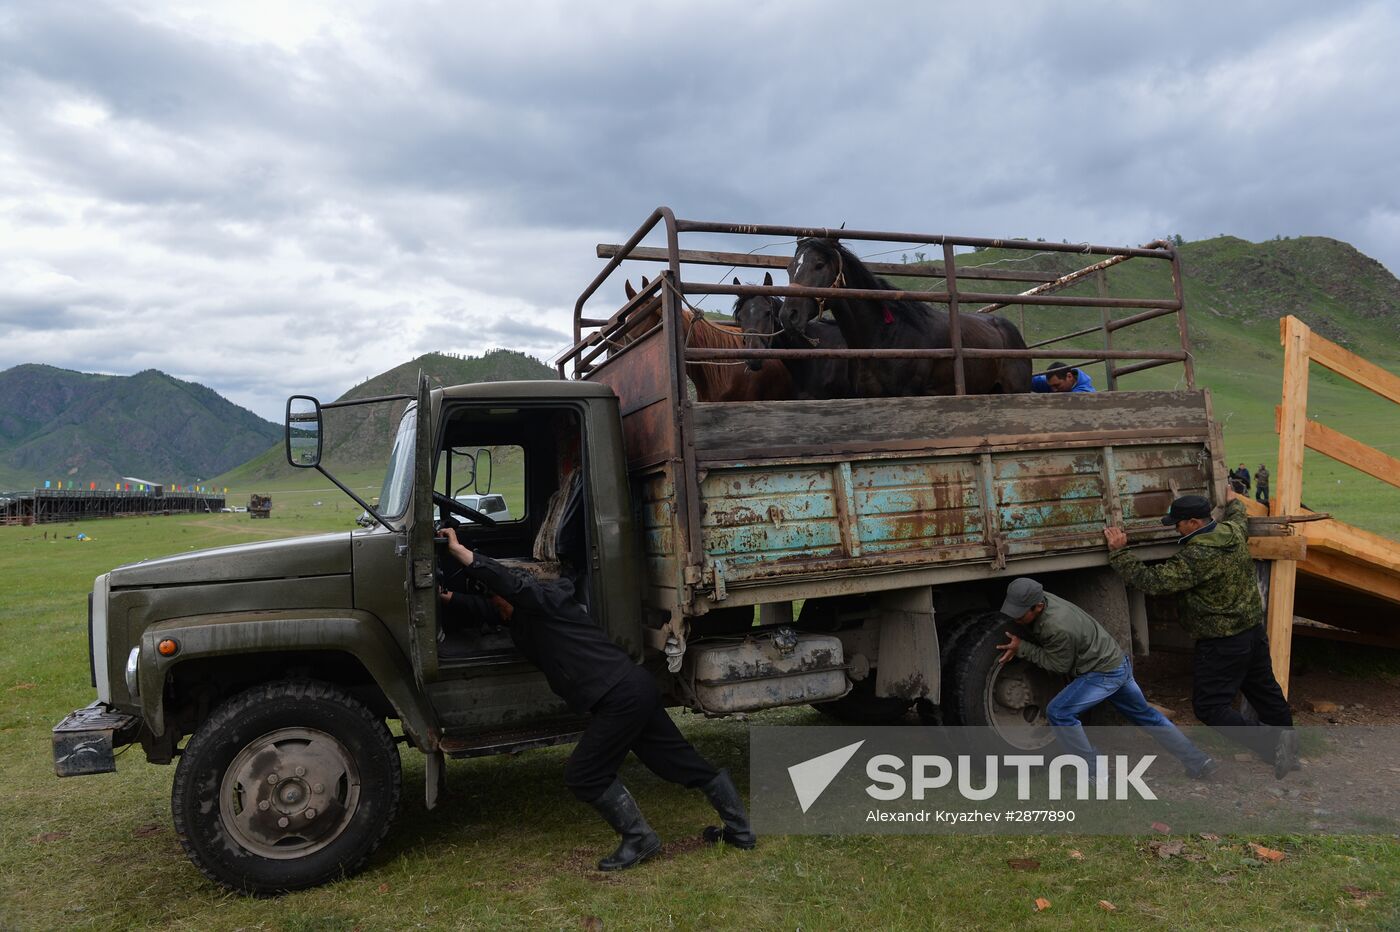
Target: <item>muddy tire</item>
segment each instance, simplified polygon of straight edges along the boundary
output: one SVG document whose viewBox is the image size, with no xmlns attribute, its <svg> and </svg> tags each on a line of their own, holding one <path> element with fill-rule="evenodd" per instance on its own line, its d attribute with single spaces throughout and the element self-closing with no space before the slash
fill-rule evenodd
<svg viewBox="0 0 1400 932">
<path fill-rule="evenodd" d="M 998 612 L 988 612 L 970 623 L 957 642 L 943 693 L 945 712 L 951 710 L 958 725 L 989 726 L 1008 750 L 1040 750 L 1054 740 L 1044 712 L 1049 701 L 1065 685 L 1065 678 L 1048 673 L 1023 660 L 1015 659 L 1004 665 L 999 663 L 996 645 L 1006 642 L 1006 632 L 1014 630 L 1015 623 Z"/>
<path fill-rule="evenodd" d="M 960 725 L 953 686 L 955 678 L 956 664 L 960 657 L 959 650 L 965 635 L 976 626 L 976 621 L 989 613 L 987 609 L 962 612 L 939 628 L 940 664 L 940 683 L 941 705 L 936 708 L 920 707 L 921 720 L 925 724 Z"/>
<path fill-rule="evenodd" d="M 890 724 L 903 720 L 914 701 L 895 697 L 879 697 L 874 694 L 875 674 L 873 669 L 868 677 L 854 684 L 850 692 L 840 699 L 812 704 L 814 709 L 841 722 L 849 724 Z"/>
<path fill-rule="evenodd" d="M 227 700 L 201 725 L 183 752 L 175 776 L 171 804 L 176 832 L 188 856 L 207 877 L 226 888 L 248 894 L 271 895 L 314 886 L 358 872 L 381 843 L 398 815 L 402 771 L 398 751 L 384 721 L 338 686 L 312 681 L 286 681 L 260 685 Z"/>
</svg>

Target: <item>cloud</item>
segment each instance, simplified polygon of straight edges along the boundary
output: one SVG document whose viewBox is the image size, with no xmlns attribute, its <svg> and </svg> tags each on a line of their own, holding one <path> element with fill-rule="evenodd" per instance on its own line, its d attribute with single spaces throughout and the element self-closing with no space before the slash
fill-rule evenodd
<svg viewBox="0 0 1400 932">
<path fill-rule="evenodd" d="M 1209 8 L 1104 4 L 888 7 L 865 23 L 835 2 L 722 3 L 699 5 L 529 3 L 285 5 L 264 0 L 209 8 L 142 2 L 20 5 L 0 17 L 0 369 L 29 361 L 111 373 L 154 367 L 207 384 L 267 417 L 278 418 L 283 396 L 302 389 L 329 396 L 421 352 L 521 348 L 548 359 L 569 340 L 573 302 L 599 269 L 593 244 L 622 241 L 659 203 L 698 218 L 1136 243 L 1160 236 L 1319 234 L 1345 240 L 1400 270 L 1400 196 L 1392 167 L 1400 139 L 1399 14 L 1386 4 L 1239 3 Z M 610 282 L 589 309 L 621 301 L 621 283 Z M 726 249 L 738 240 L 716 236 L 695 243 Z M 686 274 L 720 278 L 719 267 Z"/>
</svg>

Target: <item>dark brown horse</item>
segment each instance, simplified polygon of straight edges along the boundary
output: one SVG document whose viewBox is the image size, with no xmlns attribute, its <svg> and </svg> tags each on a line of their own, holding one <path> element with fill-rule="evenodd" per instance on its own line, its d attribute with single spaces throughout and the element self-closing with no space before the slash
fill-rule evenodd
<svg viewBox="0 0 1400 932">
<path fill-rule="evenodd" d="M 848 345 L 853 348 L 941 348 L 951 346 L 948 311 L 920 302 L 835 297 L 823 299 L 788 297 L 781 311 L 783 329 L 801 340 L 807 326 L 820 315 L 822 305 L 830 309 Z M 881 397 L 953 394 L 955 389 L 953 360 L 949 359 L 851 359 L 852 397 Z M 791 285 L 866 290 L 896 290 L 889 282 L 872 274 L 854 254 L 832 238 L 800 239 L 788 271 Z M 965 358 L 964 370 L 967 395 L 1030 392 L 1032 367 L 1029 359 Z M 964 348 L 1025 349 L 1025 342 L 1016 326 L 999 317 L 962 314 L 960 318 L 961 341 Z"/>
<path fill-rule="evenodd" d="M 782 299 L 773 296 L 753 295 L 737 297 L 732 315 L 744 334 L 747 345 L 752 348 L 798 349 L 804 350 L 846 348 L 846 343 L 838 327 L 833 323 L 819 319 L 807 322 L 805 338 L 796 338 L 782 327 L 780 320 Z M 813 357 L 803 358 L 786 358 L 780 361 L 788 370 L 794 386 L 794 397 L 800 399 L 826 399 L 847 397 L 850 390 L 849 359 Z M 750 370 L 757 370 L 762 363 L 773 361 L 753 358 L 747 361 Z M 763 284 L 770 287 L 773 283 L 771 273 L 765 273 Z M 736 277 L 733 284 L 740 285 L 740 280 Z"/>
<path fill-rule="evenodd" d="M 697 401 L 706 402 L 782 400 L 793 398 L 793 383 L 786 367 L 776 360 L 766 360 L 755 372 L 741 359 L 686 362 L 686 373 L 695 385 Z M 718 325 L 687 308 L 681 308 L 681 314 L 688 348 L 743 349 L 746 345 L 743 331 L 737 328 Z M 651 329 L 661 318 L 661 297 L 657 296 L 636 314 L 637 324 L 628 328 L 629 341 Z M 628 299 L 634 298 L 637 293 L 628 280 L 624 286 Z M 643 290 L 649 283 L 643 277 Z"/>
</svg>

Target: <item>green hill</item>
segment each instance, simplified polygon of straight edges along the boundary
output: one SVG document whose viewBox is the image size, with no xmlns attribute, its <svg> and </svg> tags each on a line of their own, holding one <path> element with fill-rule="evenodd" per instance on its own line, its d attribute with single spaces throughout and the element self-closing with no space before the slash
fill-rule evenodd
<svg viewBox="0 0 1400 932">
<path fill-rule="evenodd" d="M 32 488 L 46 480 L 85 485 L 93 481 L 104 487 L 124 476 L 137 476 L 155 481 L 185 484 L 205 479 L 247 459 L 280 434 L 279 427 L 234 404 L 203 385 L 182 381 L 154 369 L 127 376 L 93 375 L 41 365 L 22 365 L 0 372 L 0 487 L 17 489 Z"/>
<path fill-rule="evenodd" d="M 1291 313 L 1324 336 L 1393 372 L 1400 372 L 1400 282 L 1379 263 L 1347 244 L 1318 236 L 1255 242 L 1224 236 L 1180 246 L 1197 385 L 1211 389 L 1215 413 L 1223 425 L 1227 460 L 1232 467 L 1243 460 L 1252 471 L 1262 462 L 1277 476 L 1274 408 L 1280 401 L 1282 364 L 1278 319 Z M 1305 466 L 1304 502 L 1315 509 L 1332 512 L 1353 523 L 1400 538 L 1400 490 L 1309 451 Z M 1393 455 L 1400 455 L 1400 408 L 1314 365 L 1310 373 L 1309 416 Z M 1109 297 L 1170 297 L 1170 278 L 1165 264 L 1134 258 L 1107 271 Z M 1024 330 L 1028 344 L 1098 324 L 1100 310 L 1031 305 L 1024 308 Z M 959 257 L 959 263 L 1066 273 L 1095 260 L 1064 253 L 1044 253 L 1027 263 L 1021 251 L 991 249 Z M 1116 332 L 1115 349 L 1179 348 L 1175 315 Z M 1120 390 L 1170 388 L 1182 383 L 1182 367 L 1176 364 L 1124 377 Z M 1102 335 L 1094 334 L 1054 345 L 1066 363 L 1076 361 L 1075 352 L 1103 348 Z M 961 287 L 1001 293 L 1022 290 L 1029 286 L 966 280 Z M 1085 296 L 1097 293 L 1092 280 L 1058 293 Z M 1105 386 L 1102 364 L 1087 367 L 1100 389 Z M 898 279 L 907 288 L 929 288 L 929 279 Z M 999 313 L 1021 325 L 1022 311 L 1013 306 Z M 1113 315 L 1120 319 L 1137 312 L 1119 309 Z"/>
<path fill-rule="evenodd" d="M 416 392 L 419 371 L 425 372 L 435 387 L 480 382 L 549 379 L 557 378 L 557 372 L 531 356 L 510 350 L 495 350 L 478 357 L 462 357 L 433 353 L 415 358 L 353 387 L 336 400 L 350 400 Z M 326 411 L 323 462 L 338 478 L 368 481 L 382 477 L 394 428 L 406 405 L 403 401 Z M 294 488 L 326 484 L 324 479 L 312 471 L 294 469 L 286 464 L 280 435 L 273 447 L 213 480 L 219 485 L 246 490 L 261 485 L 271 488 Z"/>
</svg>

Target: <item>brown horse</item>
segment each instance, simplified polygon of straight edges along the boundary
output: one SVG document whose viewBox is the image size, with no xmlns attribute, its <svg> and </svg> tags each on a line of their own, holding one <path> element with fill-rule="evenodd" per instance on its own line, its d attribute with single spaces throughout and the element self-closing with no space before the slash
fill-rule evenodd
<svg viewBox="0 0 1400 932">
<path fill-rule="evenodd" d="M 787 368 L 779 360 L 767 359 L 757 371 L 752 371 L 743 359 L 686 362 L 686 373 L 694 384 L 698 401 L 705 402 L 722 402 L 790 399 L 794 397 L 793 383 Z M 682 308 L 681 313 L 688 348 L 741 349 L 747 347 L 743 329 L 716 324 L 687 308 Z M 661 298 L 657 296 L 633 316 L 637 323 L 628 327 L 628 334 L 618 341 L 625 345 L 651 329 L 661 320 Z M 624 285 L 628 300 L 634 299 L 637 293 L 628 280 Z M 647 278 L 642 278 L 643 290 L 648 286 Z"/>
</svg>

